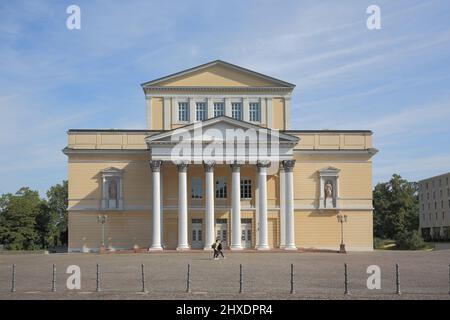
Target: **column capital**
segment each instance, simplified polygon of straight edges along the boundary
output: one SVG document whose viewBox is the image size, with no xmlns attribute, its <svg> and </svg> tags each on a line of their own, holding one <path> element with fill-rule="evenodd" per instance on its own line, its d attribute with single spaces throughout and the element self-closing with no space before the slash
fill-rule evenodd
<svg viewBox="0 0 450 320">
<path fill-rule="evenodd" d="M 239 163 L 235 161 L 236 162 L 231 163 L 230 166 L 232 170 L 232 172 L 240 172 L 241 163 L 240 165 Z"/>
<path fill-rule="evenodd" d="M 187 172 L 187 169 L 189 164 L 188 162 L 180 161 L 181 162 L 177 162 L 176 164 L 178 168 L 178 171 L 181 172 Z"/>
<path fill-rule="evenodd" d="M 150 160 L 149 162 L 152 172 L 160 172 L 162 164 L 162 161 L 160 160 Z"/>
<path fill-rule="evenodd" d="M 286 160 L 282 162 L 283 164 L 284 170 L 287 172 L 292 172 L 295 165 L 296 160 Z"/>
<path fill-rule="evenodd" d="M 206 172 L 212 172 L 214 169 L 214 165 L 215 167 L 216 162 L 212 160 L 207 160 L 209 161 L 204 161 L 204 168 Z"/>
<path fill-rule="evenodd" d="M 257 163 L 258 170 L 261 170 L 263 168 L 267 168 L 271 166 L 271 162 L 267 160 L 258 160 Z"/>
</svg>

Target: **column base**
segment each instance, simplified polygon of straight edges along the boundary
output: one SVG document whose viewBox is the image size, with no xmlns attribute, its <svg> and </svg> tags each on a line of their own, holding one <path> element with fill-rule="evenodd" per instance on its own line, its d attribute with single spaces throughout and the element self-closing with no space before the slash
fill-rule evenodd
<svg viewBox="0 0 450 320">
<path fill-rule="evenodd" d="M 257 248 L 255 249 L 260 250 L 270 250 L 270 247 L 267 245 L 259 245 L 255 247 Z"/>
<path fill-rule="evenodd" d="M 190 250 L 190 246 L 188 245 L 177 245 L 179 246 L 175 249 L 178 251 L 181 251 Z"/>
<path fill-rule="evenodd" d="M 242 245 L 231 245 L 230 248 L 232 250 L 243 250 L 243 249 Z"/>
<path fill-rule="evenodd" d="M 161 251 L 163 250 L 162 246 L 153 246 L 149 248 L 148 251 Z"/>
<path fill-rule="evenodd" d="M 297 250 L 297 247 L 294 245 L 287 245 L 282 249 L 287 250 Z"/>
</svg>

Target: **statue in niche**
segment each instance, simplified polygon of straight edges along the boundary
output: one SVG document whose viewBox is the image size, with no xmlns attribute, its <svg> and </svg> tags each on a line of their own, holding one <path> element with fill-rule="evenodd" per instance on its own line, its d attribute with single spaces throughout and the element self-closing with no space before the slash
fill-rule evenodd
<svg viewBox="0 0 450 320">
<path fill-rule="evenodd" d="M 111 200 L 116 200 L 117 198 L 117 183 L 116 179 L 112 179 L 108 181 L 108 198 Z"/>
<path fill-rule="evenodd" d="M 328 180 L 327 180 L 324 187 L 325 199 L 325 206 L 326 208 L 330 208 L 334 207 L 333 202 L 333 185 L 332 181 Z"/>
</svg>

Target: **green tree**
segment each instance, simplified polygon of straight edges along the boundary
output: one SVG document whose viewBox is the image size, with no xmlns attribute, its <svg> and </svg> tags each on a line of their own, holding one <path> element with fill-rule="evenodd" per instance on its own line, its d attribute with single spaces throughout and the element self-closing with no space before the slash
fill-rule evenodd
<svg viewBox="0 0 450 320">
<path fill-rule="evenodd" d="M 25 250 L 36 249 L 38 246 L 38 234 L 35 229 L 36 221 L 36 216 L 40 213 L 42 202 L 37 191 L 30 190 L 29 188 L 22 188 L 14 194 L 3 194 L 0 201 L 0 208 L 1 212 L 0 217 L 0 241 L 5 244 L 8 249 L 18 250 L 27 249 Z"/>
<path fill-rule="evenodd" d="M 374 212 L 374 232 L 376 237 L 395 239 L 400 234 L 410 231 L 417 230 L 419 225 L 419 218 L 418 213 L 419 209 L 418 196 L 418 183 L 412 182 L 402 179 L 400 175 L 394 174 L 389 182 L 379 183 L 375 186 L 373 194 Z"/>
<path fill-rule="evenodd" d="M 49 216 L 54 217 L 57 231 L 57 244 L 66 245 L 68 244 L 68 214 L 67 210 L 68 204 L 68 183 L 65 179 L 61 184 L 57 184 L 51 187 L 46 193 L 47 197 L 47 204 L 50 211 Z"/>
</svg>

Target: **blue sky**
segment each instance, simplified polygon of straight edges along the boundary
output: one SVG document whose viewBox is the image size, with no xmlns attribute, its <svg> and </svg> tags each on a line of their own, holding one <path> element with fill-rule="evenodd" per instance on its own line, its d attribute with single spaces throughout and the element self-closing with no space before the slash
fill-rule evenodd
<svg viewBox="0 0 450 320">
<path fill-rule="evenodd" d="M 216 1 L 168 1 L 32 1 L 0 1 L 0 150 L 0 193 L 14 192 L 22 186 L 29 186 L 43 193 L 52 185 L 67 177 L 67 160 L 61 151 L 66 145 L 66 131 L 70 128 L 145 128 L 145 102 L 140 83 L 213 60 L 220 59 L 297 84 L 293 99 L 292 124 L 295 129 L 370 129 L 374 131 L 374 144 L 380 151 L 374 160 L 374 183 L 386 180 L 395 172 L 413 181 L 450 170 L 450 1 L 381 0 L 329 1 Z M 366 26 L 366 9 L 371 3 L 381 7 L 382 30 L 368 30 Z M 76 3 L 81 9 L 81 30 L 67 30 L 66 25 L 66 7 Z"/>
</svg>

